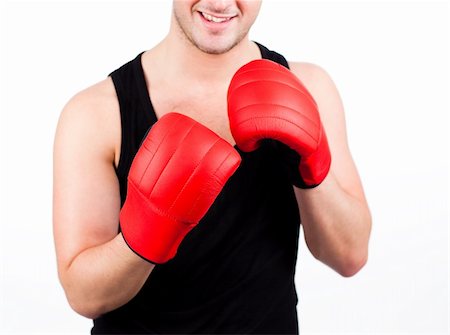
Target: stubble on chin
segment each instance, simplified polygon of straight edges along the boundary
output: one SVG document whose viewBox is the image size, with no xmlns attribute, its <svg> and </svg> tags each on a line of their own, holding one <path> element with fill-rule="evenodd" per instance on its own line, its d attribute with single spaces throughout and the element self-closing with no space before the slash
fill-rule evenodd
<svg viewBox="0 0 450 335">
<path fill-rule="evenodd" d="M 219 55 L 224 54 L 228 52 L 234 48 L 241 41 L 235 41 L 231 44 L 229 44 L 221 47 L 212 45 L 210 46 L 203 46 L 196 44 L 195 46 L 200 50 L 208 54 L 215 55 Z"/>
</svg>

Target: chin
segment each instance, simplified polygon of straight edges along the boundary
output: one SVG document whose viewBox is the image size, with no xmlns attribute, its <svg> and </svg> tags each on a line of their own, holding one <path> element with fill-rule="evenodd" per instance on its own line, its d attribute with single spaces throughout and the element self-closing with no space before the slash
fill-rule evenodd
<svg viewBox="0 0 450 335">
<path fill-rule="evenodd" d="M 215 55 L 219 55 L 227 53 L 241 42 L 241 40 L 235 40 L 231 41 L 212 41 L 204 42 L 204 43 L 192 41 L 195 47 L 196 47 L 203 52 L 209 54 Z"/>
<path fill-rule="evenodd" d="M 198 47 L 202 52 L 213 55 L 219 55 L 224 54 L 231 50 L 234 46 L 232 46 L 224 48 L 220 48 L 213 46 L 210 46 L 206 47 Z"/>
</svg>

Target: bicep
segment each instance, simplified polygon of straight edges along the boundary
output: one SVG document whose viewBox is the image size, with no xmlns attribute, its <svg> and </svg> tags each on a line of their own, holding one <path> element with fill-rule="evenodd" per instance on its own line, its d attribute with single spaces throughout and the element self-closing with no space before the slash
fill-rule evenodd
<svg viewBox="0 0 450 335">
<path fill-rule="evenodd" d="M 67 268 L 75 257 L 84 250 L 105 243 L 115 237 L 118 232 L 118 218 L 120 207 L 120 199 L 118 182 L 114 168 L 113 152 L 108 141 L 109 137 L 103 135 L 96 120 L 91 118 L 86 106 L 76 102 L 68 104 L 61 114 L 56 133 L 54 147 L 53 213 L 54 236 L 59 269 Z"/>
</svg>

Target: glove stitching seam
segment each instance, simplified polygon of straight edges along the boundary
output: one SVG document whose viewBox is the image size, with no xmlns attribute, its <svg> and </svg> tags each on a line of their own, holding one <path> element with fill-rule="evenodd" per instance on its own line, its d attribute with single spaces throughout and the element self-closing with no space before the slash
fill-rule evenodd
<svg viewBox="0 0 450 335">
<path fill-rule="evenodd" d="M 189 177 L 178 194 L 176 198 L 172 204 L 170 209 L 175 206 L 175 204 L 178 200 L 181 195 L 181 194 L 187 186 L 190 181 L 191 180 L 198 169 L 204 161 L 205 157 L 210 153 L 213 148 L 220 140 L 220 138 L 217 138 L 215 142 L 211 145 L 207 152 L 204 154 L 202 158 L 195 167 L 191 173 Z M 194 204 L 192 204 L 187 216 L 190 215 L 194 208 Z M 200 196 L 201 195 L 198 195 L 196 200 L 194 201 L 197 202 Z M 202 191 L 198 193 L 202 194 L 204 190 L 202 187 Z"/>
<path fill-rule="evenodd" d="M 177 146 L 173 152 L 171 154 L 164 167 L 161 171 L 159 175 L 156 179 L 156 181 L 152 188 L 151 192 L 150 190 L 149 199 L 152 195 L 154 190 L 161 179 L 161 175 L 167 170 L 167 167 L 175 155 L 178 151 L 180 147 L 181 146 Z M 181 143 L 185 141 L 185 140 L 189 135 L 193 128 L 194 128 L 195 124 L 192 124 L 191 126 L 184 136 L 180 141 L 177 142 Z M 175 125 L 171 127 L 169 131 L 173 129 L 175 129 Z M 172 204 L 168 210 L 170 210 L 173 206 L 173 202 Z M 167 134 L 169 133 L 168 131 Z"/>
<path fill-rule="evenodd" d="M 149 162 L 148 161 L 147 166 L 142 174 L 140 179 L 139 180 L 139 184 L 140 184 L 152 162 L 154 158 L 160 149 L 160 148 L 165 140 L 168 136 L 171 129 L 175 128 L 175 126 L 181 121 L 178 118 L 172 128 L 169 129 L 164 135 L 157 147 L 154 153 L 152 153 L 146 145 L 147 139 L 153 141 L 153 140 L 150 135 L 152 133 L 150 132 L 147 137 L 144 141 L 142 145 L 147 151 L 153 154 Z M 157 179 L 150 192 L 149 197 L 151 196 L 152 192 L 156 185 L 159 178 L 164 171 L 166 169 L 163 169 Z M 170 162 L 170 160 L 174 153 L 173 153 L 169 160 Z"/>
</svg>

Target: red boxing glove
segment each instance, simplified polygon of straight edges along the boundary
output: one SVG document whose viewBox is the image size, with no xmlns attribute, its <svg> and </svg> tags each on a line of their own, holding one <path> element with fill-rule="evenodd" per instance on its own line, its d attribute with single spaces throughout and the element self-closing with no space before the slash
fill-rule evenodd
<svg viewBox="0 0 450 335">
<path fill-rule="evenodd" d="M 331 157 L 326 136 L 320 118 L 317 106 L 313 98 L 300 81 L 294 74 L 282 65 L 268 60 L 261 59 L 252 61 L 239 69 L 232 78 L 228 91 L 228 113 L 232 135 L 240 149 L 247 152 L 257 149 L 262 139 L 273 139 L 281 142 L 288 146 L 300 155 L 298 170 L 300 181 L 293 184 L 299 187 L 306 188 L 314 187 L 320 184 L 328 173 L 331 161 Z"/>
<path fill-rule="evenodd" d="M 239 166 L 241 158 L 238 152 L 227 142 L 212 131 L 189 117 L 175 113 L 169 113 L 160 118 L 153 126 L 138 151 L 132 163 L 128 177 L 128 194 L 120 215 L 120 224 L 123 237 L 131 249 L 146 260 L 155 263 L 164 263 L 174 257 L 181 242 L 186 235 L 199 221 L 205 214 L 213 203 L 227 181 Z"/>
</svg>

